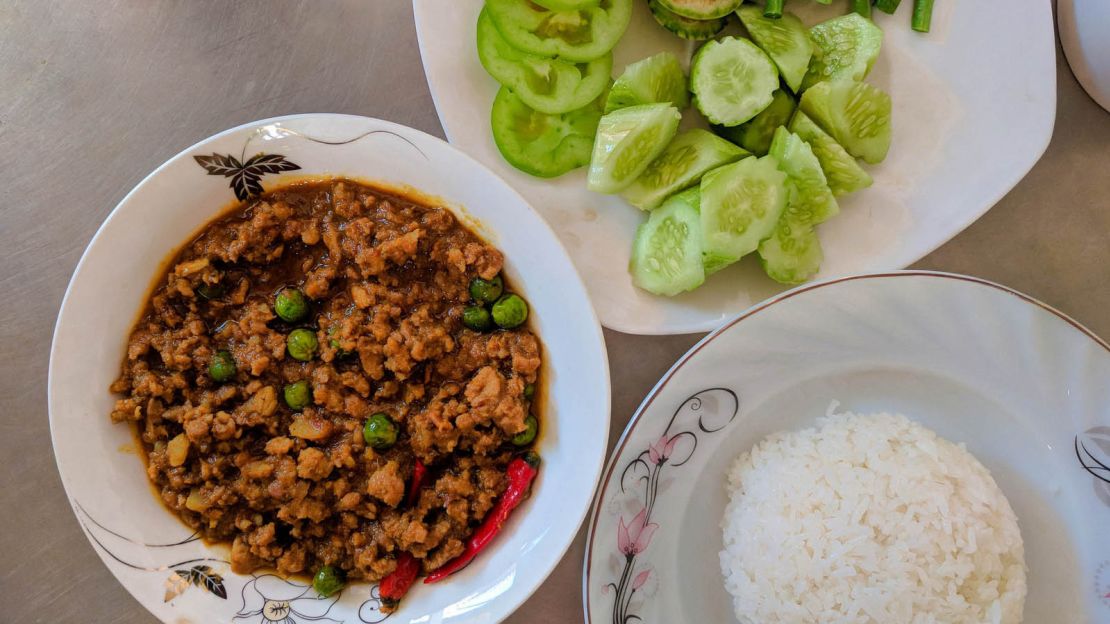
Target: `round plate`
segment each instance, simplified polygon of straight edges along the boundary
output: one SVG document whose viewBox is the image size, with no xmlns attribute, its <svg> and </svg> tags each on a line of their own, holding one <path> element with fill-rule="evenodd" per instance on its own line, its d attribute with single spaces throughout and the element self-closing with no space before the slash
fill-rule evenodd
<svg viewBox="0 0 1110 624">
<path fill-rule="evenodd" d="M 852 277 L 798 288 L 743 313 L 696 345 L 671 368 L 640 406 L 621 439 L 604 474 L 591 522 L 583 576 L 586 624 L 736 623 L 719 569 L 720 523 L 726 502 L 724 474 L 734 458 L 772 432 L 810 426 L 836 401 L 852 412 L 898 411 L 966 447 L 990 470 L 1018 515 L 1029 569 L 1025 622 L 1110 622 L 1110 479 L 1110 346 L 1060 312 L 1008 288 L 974 278 L 940 273 L 905 272 Z"/>
<path fill-rule="evenodd" d="M 903 2 L 894 16 L 875 11 L 874 20 L 885 32 L 882 50 L 868 79 L 892 96 L 894 133 L 889 155 L 881 165 L 868 167 L 874 186 L 839 199 L 842 213 L 819 228 L 825 258 L 819 278 L 905 268 L 960 232 L 1002 198 L 1032 167 L 1049 143 L 1055 117 L 1055 50 L 1051 5 L 1041 0 L 979 0 L 975 2 L 936 2 L 931 34 L 914 33 L 909 26 L 913 2 Z M 620 198 L 587 191 L 584 168 L 555 179 L 538 179 L 511 168 L 501 157 L 490 136 L 490 111 L 498 86 L 479 64 L 475 48 L 475 25 L 483 0 L 413 0 L 423 64 L 447 138 L 499 174 L 524 195 L 552 225 L 579 268 L 604 326 L 634 334 L 674 334 L 711 331 L 740 311 L 786 289 L 766 277 L 754 255 L 710 277 L 700 289 L 672 298 L 653 296 L 634 287 L 627 272 L 633 237 L 645 215 Z M 619 74 L 625 65 L 666 49 L 687 60 L 695 47 L 657 26 L 644 0 L 633 0 L 632 23 L 614 51 L 614 74 Z M 846 3 L 793 2 L 789 8 L 809 24 L 846 12 Z M 691 108 L 684 115 L 686 125 L 701 119 Z"/>
<path fill-rule="evenodd" d="M 168 255 L 237 198 L 279 185 L 287 176 L 351 176 L 389 187 L 412 187 L 451 209 L 506 254 L 506 271 L 532 305 L 534 327 L 545 344 L 546 426 L 538 448 L 545 461 L 532 497 L 515 513 L 501 538 L 474 564 L 445 583 L 415 586 L 388 622 L 492 623 L 504 619 L 538 587 L 562 556 L 585 516 L 605 454 L 610 400 L 607 362 L 602 334 L 581 281 L 555 235 L 519 195 L 481 165 L 437 138 L 389 122 L 347 115 L 300 115 L 256 122 L 229 130 L 188 148 L 154 171 L 120 202 L 91 241 L 69 285 L 55 329 L 48 383 L 51 434 L 61 477 L 80 524 L 102 560 L 134 597 L 164 622 L 234 622 L 244 624 L 325 622 L 354 624 L 383 621 L 376 587 L 360 583 L 329 599 L 319 599 L 303 579 L 284 580 L 270 574 L 239 575 L 229 572 L 227 548 L 203 544 L 155 498 L 128 427 L 109 422 L 114 398 L 107 389 L 118 373 L 131 327 Z M 252 157 L 265 153 L 266 172 L 250 168 Z"/>
</svg>

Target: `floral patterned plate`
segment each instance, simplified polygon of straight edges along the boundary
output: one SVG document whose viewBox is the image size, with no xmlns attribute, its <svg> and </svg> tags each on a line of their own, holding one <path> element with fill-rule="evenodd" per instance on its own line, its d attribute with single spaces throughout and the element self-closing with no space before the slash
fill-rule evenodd
<svg viewBox="0 0 1110 624">
<path fill-rule="evenodd" d="M 478 163 L 442 141 L 421 132 L 384 121 L 348 115 L 297 115 L 252 123 L 223 132 L 183 151 L 153 172 L 120 202 L 93 238 L 69 285 L 55 330 L 48 385 L 51 432 L 59 471 L 77 517 L 98 555 L 132 595 L 162 621 L 175 623 L 304 624 L 309 622 L 359 624 L 383 621 L 377 587 L 359 583 L 328 599 L 320 599 L 303 579 L 286 580 L 270 574 L 239 575 L 229 572 L 227 548 L 205 544 L 160 504 L 150 487 L 128 427 L 109 422 L 113 398 L 107 388 L 117 375 L 130 329 L 167 255 L 231 202 L 252 196 L 294 177 L 353 176 L 386 186 L 415 188 L 453 211 L 506 253 L 506 270 L 531 304 L 533 321 L 545 348 L 545 427 L 538 449 L 545 461 L 532 497 L 514 515 L 503 536 L 468 569 L 435 586 L 416 585 L 389 623 L 488 624 L 501 621 L 535 590 L 561 558 L 585 517 L 605 453 L 610 400 L 605 343 L 584 287 L 554 233 L 516 192 Z"/>
<path fill-rule="evenodd" d="M 963 444 L 989 468 L 1016 511 L 1025 542 L 1029 589 L 1025 612 L 1027 622 L 1110 622 L 1110 444 L 1110 346 L 1061 312 L 1008 288 L 971 277 L 927 272 L 899 272 L 852 277 L 800 287 L 746 311 L 697 344 L 662 378 L 633 417 L 604 472 L 592 516 L 584 567 L 584 607 L 586 624 L 726 624 L 736 621 L 719 573 L 720 522 L 726 502 L 723 479 L 733 458 L 773 431 L 811 426 L 835 399 L 849 411 L 898 411 Z"/>
</svg>

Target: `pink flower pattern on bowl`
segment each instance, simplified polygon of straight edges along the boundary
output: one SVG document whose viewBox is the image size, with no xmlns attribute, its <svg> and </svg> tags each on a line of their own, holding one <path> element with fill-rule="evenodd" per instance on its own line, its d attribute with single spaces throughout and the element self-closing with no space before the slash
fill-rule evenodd
<svg viewBox="0 0 1110 624">
<path fill-rule="evenodd" d="M 699 392 L 683 401 L 675 411 L 661 436 L 626 465 L 620 475 L 620 493 L 630 495 L 632 500 L 623 501 L 638 510 L 627 523 L 620 507 L 616 512 L 619 517 L 617 525 L 617 560 L 620 571 L 616 579 L 604 584 L 602 592 L 615 594 L 610 624 L 625 624 L 644 621 L 636 612 L 644 601 L 633 601 L 638 593 L 645 594 L 650 579 L 658 582 L 659 578 L 650 562 L 638 562 L 637 558 L 648 550 L 659 525 L 651 521 L 653 509 L 660 493 L 665 492 L 666 486 L 660 484 L 664 469 L 681 467 L 692 458 L 697 448 L 699 434 L 711 434 L 721 431 L 734 420 L 739 410 L 739 400 L 735 392 L 725 388 L 710 388 Z M 702 412 L 704 400 L 710 395 L 717 395 L 715 404 L 731 406 L 724 409 Z M 677 423 L 686 429 L 672 433 Z"/>
</svg>

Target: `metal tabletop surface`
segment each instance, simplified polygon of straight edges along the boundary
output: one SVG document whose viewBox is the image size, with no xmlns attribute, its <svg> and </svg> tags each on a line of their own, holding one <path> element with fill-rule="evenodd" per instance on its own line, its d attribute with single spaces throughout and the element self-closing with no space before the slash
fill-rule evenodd
<svg viewBox="0 0 1110 624">
<path fill-rule="evenodd" d="M 0 0 L 0 313 L 0 527 L 0 622 L 149 623 L 156 621 L 113 579 L 84 537 L 68 505 L 54 464 L 45 405 L 48 352 L 57 310 L 77 260 L 99 224 L 122 197 L 151 170 L 182 149 L 218 131 L 256 119 L 292 113 L 342 112 L 383 118 L 443 136 L 423 74 L 409 0 L 292 1 L 150 0 Z M 981 220 L 915 266 L 971 274 L 1010 285 L 1063 310 L 1105 337 L 1110 334 L 1110 117 L 1082 91 L 1058 51 L 1058 105 L 1055 134 L 1044 156 L 1027 177 Z M 638 404 L 662 373 L 701 336 L 637 337 L 606 331 L 613 386 L 611 441 L 615 441 Z M 550 579 L 508 622 L 538 624 L 580 621 L 584 529 Z"/>
</svg>

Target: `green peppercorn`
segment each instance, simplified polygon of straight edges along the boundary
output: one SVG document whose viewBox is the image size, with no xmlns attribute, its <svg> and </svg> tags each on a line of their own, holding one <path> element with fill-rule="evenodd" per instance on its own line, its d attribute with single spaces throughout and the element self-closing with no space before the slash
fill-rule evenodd
<svg viewBox="0 0 1110 624">
<path fill-rule="evenodd" d="M 491 328 L 493 324 L 490 312 L 486 308 L 479 306 L 468 306 L 463 311 L 462 319 L 464 325 L 468 328 L 478 332 L 485 331 Z"/>
<path fill-rule="evenodd" d="M 312 359 L 318 347 L 318 340 L 315 333 L 311 329 L 294 329 L 287 337 L 287 351 L 292 358 L 303 361 L 308 361 Z"/>
<path fill-rule="evenodd" d="M 311 398 L 311 389 L 307 380 L 301 380 L 284 386 L 283 393 L 284 400 L 290 408 L 296 411 L 300 411 L 306 407 L 309 403 Z"/>
<path fill-rule="evenodd" d="M 275 298 L 274 307 L 276 314 L 283 320 L 287 322 L 296 322 L 304 318 L 308 313 L 308 301 L 304 294 L 299 289 L 293 288 L 285 288 L 278 292 Z"/>
<path fill-rule="evenodd" d="M 512 444 L 516 446 L 526 446 L 534 441 L 538 432 L 538 421 L 534 415 L 528 415 L 525 420 L 526 429 L 514 436 L 511 440 Z"/>
<path fill-rule="evenodd" d="M 318 570 L 314 576 L 312 585 L 316 592 L 321 596 L 327 598 L 342 590 L 345 586 L 346 582 L 346 575 L 343 570 L 333 566 L 325 565 Z"/>
<path fill-rule="evenodd" d="M 496 301 L 503 293 L 503 282 L 501 276 L 497 275 L 491 280 L 486 280 L 482 278 L 476 278 L 472 279 L 469 285 L 469 293 L 474 300 L 480 304 L 490 304 Z"/>
<path fill-rule="evenodd" d="M 515 294 L 507 294 L 498 299 L 496 303 L 492 306 L 492 318 L 494 323 L 499 327 L 506 329 L 511 329 L 519 326 L 527 320 L 528 314 L 528 305 L 522 298 Z"/>
<path fill-rule="evenodd" d="M 385 413 L 374 413 L 366 422 L 364 426 L 363 433 L 364 441 L 372 448 L 379 450 L 383 450 L 389 448 L 396 442 L 398 433 L 396 426 L 390 418 Z"/>
<path fill-rule="evenodd" d="M 226 350 L 221 350 L 216 353 L 210 362 L 208 370 L 210 376 L 214 381 L 223 382 L 232 379 L 236 374 L 236 364 L 230 352 Z"/>
</svg>

